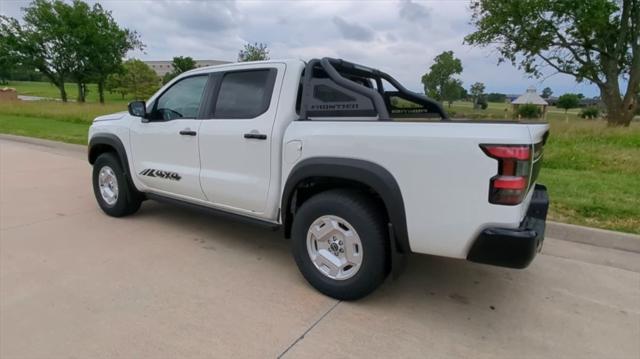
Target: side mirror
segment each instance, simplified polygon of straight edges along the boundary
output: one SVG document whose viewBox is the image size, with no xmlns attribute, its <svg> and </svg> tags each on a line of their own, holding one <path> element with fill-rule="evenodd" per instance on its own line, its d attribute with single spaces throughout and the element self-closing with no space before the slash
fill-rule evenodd
<svg viewBox="0 0 640 359">
<path fill-rule="evenodd" d="M 130 115 L 143 118 L 143 119 L 147 117 L 146 109 L 146 105 L 145 101 L 133 101 L 128 104 L 128 111 Z"/>
</svg>

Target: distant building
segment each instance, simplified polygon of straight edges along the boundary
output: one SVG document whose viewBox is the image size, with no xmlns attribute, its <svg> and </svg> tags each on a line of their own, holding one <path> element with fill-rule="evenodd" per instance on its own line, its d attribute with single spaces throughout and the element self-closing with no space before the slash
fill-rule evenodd
<svg viewBox="0 0 640 359">
<path fill-rule="evenodd" d="M 159 77 L 163 77 L 166 74 L 173 71 L 172 61 L 145 61 L 143 62 L 153 69 Z M 195 60 L 197 68 L 209 66 L 219 65 L 229 63 L 229 61 L 213 60 Z"/>
<path fill-rule="evenodd" d="M 532 104 L 538 106 L 541 110 L 542 117 L 545 118 L 548 104 L 542 97 L 537 94 L 535 87 L 531 86 L 526 91 L 526 92 L 511 102 L 512 104 L 514 113 L 517 113 L 520 105 L 528 104 Z"/>
</svg>

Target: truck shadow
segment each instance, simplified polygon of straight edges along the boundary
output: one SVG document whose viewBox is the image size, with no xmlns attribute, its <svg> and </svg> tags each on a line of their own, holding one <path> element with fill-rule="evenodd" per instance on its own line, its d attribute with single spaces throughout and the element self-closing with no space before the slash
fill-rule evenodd
<svg viewBox="0 0 640 359">
<path fill-rule="evenodd" d="M 378 290 L 368 297 L 353 303 L 354 305 L 375 306 L 382 303 L 411 302 L 425 308 L 440 304 L 453 305 L 455 310 L 467 307 L 482 308 L 487 311 L 496 311 L 507 296 L 512 297 L 523 291 L 513 289 L 519 285 L 518 277 L 531 275 L 528 272 L 481 265 L 460 260 L 425 255 L 413 254 L 408 258 L 407 266 L 398 279 L 389 278 Z M 151 201 L 147 201 L 134 217 L 153 219 L 184 234 L 184 240 L 190 240 L 205 250 L 220 251 L 231 251 L 248 254 L 256 259 L 268 262 L 279 262 L 278 271 L 272 275 L 283 275 L 282 271 L 305 286 L 309 286 L 299 273 L 290 252 L 288 240 L 284 239 L 282 230 L 275 231 L 246 223 L 183 208 Z"/>
</svg>

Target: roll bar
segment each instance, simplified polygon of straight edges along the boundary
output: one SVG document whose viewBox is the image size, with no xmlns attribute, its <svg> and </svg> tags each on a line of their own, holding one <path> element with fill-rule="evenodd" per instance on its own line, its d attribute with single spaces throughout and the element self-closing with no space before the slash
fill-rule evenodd
<svg viewBox="0 0 640 359">
<path fill-rule="evenodd" d="M 301 104 L 300 115 L 301 119 L 308 120 L 307 111 L 308 113 L 307 105 L 310 101 L 313 91 L 311 83 L 314 68 L 320 66 L 333 82 L 340 86 L 369 98 L 372 102 L 378 114 L 379 120 L 391 120 L 387 106 L 382 93 L 362 85 L 342 76 L 336 68 L 337 66 L 343 72 L 357 76 L 371 78 L 375 79 L 379 87 L 381 87 L 381 79 L 384 79 L 397 89 L 399 94 L 404 97 L 426 105 L 440 115 L 443 120 L 449 119 L 445 111 L 439 103 L 423 95 L 414 92 L 407 89 L 391 76 L 376 69 L 339 59 L 325 57 L 321 59 L 312 59 L 306 64 L 303 82 L 302 105 Z"/>
</svg>

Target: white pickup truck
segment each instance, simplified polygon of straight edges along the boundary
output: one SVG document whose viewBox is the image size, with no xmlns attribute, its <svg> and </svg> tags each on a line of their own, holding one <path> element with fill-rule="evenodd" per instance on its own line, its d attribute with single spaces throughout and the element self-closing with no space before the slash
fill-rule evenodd
<svg viewBox="0 0 640 359">
<path fill-rule="evenodd" d="M 93 187 L 98 204 L 106 214 L 117 217 L 136 213 L 144 199 L 162 200 L 219 213 L 280 229 L 290 241 L 295 261 L 306 280 L 319 291 L 337 299 L 358 299 L 370 293 L 412 252 L 443 256 L 514 268 L 525 268 L 541 248 L 549 199 L 545 187 L 536 183 L 548 130 L 547 123 L 495 122 L 451 120 L 437 102 L 406 89 L 385 72 L 337 59 L 325 58 L 308 61 L 292 60 L 237 63 L 196 69 L 185 73 L 164 86 L 146 102 L 130 102 L 128 112 L 97 117 L 89 130 L 89 161 L 93 166 Z"/>
</svg>

